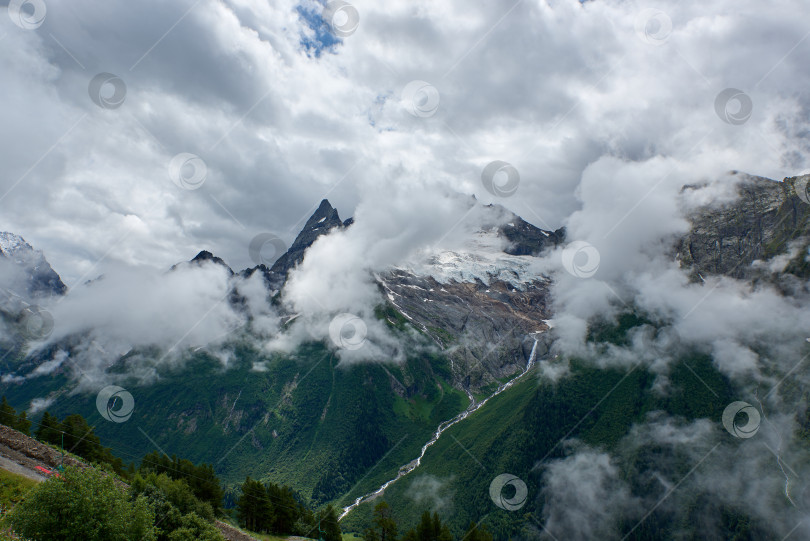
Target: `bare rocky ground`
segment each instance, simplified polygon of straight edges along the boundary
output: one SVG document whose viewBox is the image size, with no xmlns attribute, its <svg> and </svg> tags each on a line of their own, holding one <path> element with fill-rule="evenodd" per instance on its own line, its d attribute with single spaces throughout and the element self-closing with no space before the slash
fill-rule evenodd
<svg viewBox="0 0 810 541">
<path fill-rule="evenodd" d="M 220 521 L 216 521 L 216 525 L 220 532 L 227 541 L 258 541 L 258 540 L 239 529 Z"/>
<path fill-rule="evenodd" d="M 90 466 L 69 456 L 64 456 L 58 451 L 34 439 L 8 427 L 0 425 L 0 468 L 19 474 L 36 481 L 42 481 L 46 479 L 36 468 L 37 466 L 53 470 L 62 464 L 66 466 L 74 466 L 85 469 Z M 259 541 L 237 528 L 220 521 L 216 521 L 216 526 L 227 541 Z"/>
<path fill-rule="evenodd" d="M 89 466 L 69 456 L 64 456 L 57 450 L 6 426 L 0 425 L 0 456 L 36 473 L 36 466 L 42 467 L 53 470 L 61 464 L 85 468 Z"/>
</svg>

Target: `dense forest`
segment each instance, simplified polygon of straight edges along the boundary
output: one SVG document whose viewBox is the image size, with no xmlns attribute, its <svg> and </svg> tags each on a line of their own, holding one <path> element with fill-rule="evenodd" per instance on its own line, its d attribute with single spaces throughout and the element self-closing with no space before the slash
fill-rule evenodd
<svg viewBox="0 0 810 541">
<path fill-rule="evenodd" d="M 210 464 L 195 464 L 188 460 L 155 451 L 144 456 L 139 462 L 126 464 L 102 445 L 94 430 L 80 414 L 71 414 L 60 420 L 45 411 L 32 434 L 40 441 L 52 445 L 64 454 L 76 456 L 95 466 L 91 468 L 59 467 L 57 473 L 38 487 L 31 488 L 29 497 L 3 500 L 3 509 L 12 508 L 3 516 L 3 524 L 28 539 L 47 539 L 126 540 L 135 538 L 159 541 L 221 540 L 222 536 L 214 524 L 216 520 L 234 520 L 251 531 L 285 535 L 320 536 L 327 541 L 340 541 L 341 534 L 334 509 L 330 505 L 314 513 L 290 487 L 246 479 L 237 498 L 227 498 L 221 482 Z M 0 405 L 0 423 L 31 436 L 32 421 L 28 420 L 25 412 L 17 412 L 3 396 Z"/>
</svg>

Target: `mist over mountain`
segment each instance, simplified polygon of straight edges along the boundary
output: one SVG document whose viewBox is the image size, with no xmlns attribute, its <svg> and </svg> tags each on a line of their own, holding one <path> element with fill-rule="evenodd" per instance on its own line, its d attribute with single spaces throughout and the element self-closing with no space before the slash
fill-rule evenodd
<svg viewBox="0 0 810 541">
<path fill-rule="evenodd" d="M 161 273 L 125 268 L 52 297 L 53 332 L 23 346 L 24 359 L 3 371 L 6 393 L 28 398 L 32 411 L 80 405 L 103 385 L 124 384 L 151 407 L 140 418 L 167 446 L 195 440 L 200 429 L 221 434 L 198 449 L 196 458 L 210 460 L 224 453 L 217 466 L 226 479 L 251 471 L 242 458 L 251 457 L 319 502 L 344 501 L 358 489 L 351 481 L 390 451 L 410 414 L 390 425 L 386 395 L 411 406 L 439 399 L 431 386 L 466 394 L 477 415 L 500 415 L 503 401 L 534 392 L 552 402 L 569 382 L 587 386 L 600 370 L 609 378 L 625 373 L 592 407 L 627 393 L 648 397 L 629 410 L 589 412 L 552 446 L 544 440 L 532 445 L 546 453 L 509 451 L 510 461 L 526 464 L 524 476 L 538 497 L 528 505 L 549 531 L 585 538 L 618 535 L 644 506 L 653 507 L 659 490 L 641 482 L 648 475 L 663 479 L 679 471 L 681 462 L 712 460 L 681 494 L 671 495 L 643 531 L 669 533 L 696 496 L 750 522 L 747 531 L 765 533 L 768 515 L 790 520 L 804 509 L 802 430 L 806 405 L 797 393 L 808 382 L 794 365 L 806 352 L 805 332 L 810 322 L 805 285 L 810 211 L 794 189 L 805 177 L 778 182 L 735 173 L 713 182 L 686 186 L 677 192 L 671 216 L 687 225 L 683 234 L 640 232 L 631 270 L 601 255 L 604 248 L 567 237 L 580 226 L 573 217 L 565 231 L 544 231 L 501 207 L 458 198 L 467 208 L 464 225 L 444 249 L 429 245 L 404 251 L 375 246 L 337 266 L 323 264 L 334 252 L 362 239 L 373 212 L 344 221 L 324 199 L 287 252 L 238 272 L 208 250 Z M 428 454 L 412 473 L 386 492 L 390 501 L 469 516 L 449 504 L 461 496 L 458 475 L 443 478 L 431 472 L 452 472 L 457 459 Z M 321 362 L 301 374 L 306 359 L 328 354 L 341 392 L 357 392 L 355 377 L 373 381 L 378 395 L 353 412 L 333 390 L 327 401 L 287 402 L 289 395 Z M 320 467 L 290 453 L 286 423 L 322 409 L 320 425 L 342 401 L 344 406 L 330 415 L 360 417 L 338 422 L 342 435 L 309 442 L 336 456 Z M 759 431 L 762 447 L 732 450 L 717 416 L 740 394 L 757 404 L 767 425 Z M 256 395 L 240 406 L 248 373 L 261 377 L 281 400 L 274 408 Z M 193 385 L 187 399 L 155 417 L 157 396 L 179 386 L 179 377 Z M 503 438 L 514 439 L 539 405 L 533 399 L 516 408 L 525 416 L 502 424 Z M 464 406 L 459 397 L 423 419 L 413 418 L 426 432 Z M 670 449 L 629 479 L 618 473 L 653 448 Z M 793 465 L 781 475 L 752 477 L 732 472 L 739 468 L 772 470 L 784 462 Z M 497 383 L 520 376 L 528 365 L 537 364 L 528 383 L 501 392 Z M 228 439 L 232 431 L 254 441 L 229 461 Z M 479 433 L 481 420 L 453 424 L 456 440 Z M 590 415 L 626 427 L 609 436 L 586 421 Z M 729 527 L 707 511 L 700 526 L 719 535 Z M 761 491 L 755 509 L 728 496 L 749 490 Z M 189 372 L 220 375 L 214 389 L 189 380 Z M 116 431 L 109 436 L 125 449 L 149 449 Z M 767 206 L 750 205 L 751 189 L 775 194 Z M 361 524 L 369 508 L 348 511 L 347 524 Z M 286 456 L 307 478 L 272 463 Z M 544 535 L 522 520 L 523 535 Z M 353 425 L 360 420 L 378 427 L 373 433 Z M 791 211 L 792 228 L 777 217 Z M 571 423 L 562 415 L 552 433 Z M 214 409 L 213 416 L 199 409 L 207 401 Z M 749 251 L 722 247 L 750 243 Z M 722 459 L 730 453 L 748 466 Z M 716 250 L 703 251 L 713 234 Z M 320 341 L 323 353 L 309 349 Z M 779 389 L 789 375 L 790 389 Z M 345 437 L 363 442 L 356 448 Z M 582 490 L 595 492 L 583 501 Z M 335 314 L 344 305 L 354 310 Z"/>
<path fill-rule="evenodd" d="M 810 170 L 807 9 L 799 0 L 678 3 L 553 0 L 475 5 L 468 2 L 188 1 L 97 4 L 32 0 L 0 7 L 0 64 L 4 104 L 0 109 L 0 393 L 36 423 L 45 415 L 82 414 L 114 454 L 130 462 L 154 451 L 208 464 L 224 484 L 226 509 L 238 502 L 245 477 L 290 488 L 295 498 L 316 510 L 334 506 L 344 532 L 375 541 L 383 501 L 403 541 L 415 541 L 423 512 L 437 513 L 454 539 L 475 538 L 469 524 L 485 527 L 495 539 L 798 539 L 810 537 L 809 357 L 810 353 Z M 110 408 L 127 406 L 124 422 L 111 421 Z"/>
</svg>

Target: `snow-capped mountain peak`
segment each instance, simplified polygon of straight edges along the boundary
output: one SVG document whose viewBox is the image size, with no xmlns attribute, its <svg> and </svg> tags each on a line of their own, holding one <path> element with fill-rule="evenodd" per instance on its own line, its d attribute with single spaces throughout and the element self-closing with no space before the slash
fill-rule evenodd
<svg viewBox="0 0 810 541">
<path fill-rule="evenodd" d="M 25 252 L 34 252 L 34 249 L 21 237 L 15 234 L 8 232 L 0 232 L 0 251 L 8 256 L 14 256 L 18 253 Z"/>
<path fill-rule="evenodd" d="M 4 272 L 4 279 L 0 285 L 21 295 L 32 299 L 38 297 L 64 294 L 67 288 L 59 276 L 51 267 L 41 250 L 36 250 L 20 236 L 9 232 L 0 232 L 0 260 L 5 260 L 13 263 L 13 272 Z"/>
</svg>

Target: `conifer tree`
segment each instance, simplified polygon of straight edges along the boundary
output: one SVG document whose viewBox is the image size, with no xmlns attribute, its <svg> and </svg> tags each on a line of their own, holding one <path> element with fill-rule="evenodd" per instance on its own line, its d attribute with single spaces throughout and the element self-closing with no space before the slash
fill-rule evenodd
<svg viewBox="0 0 810 541">
<path fill-rule="evenodd" d="M 16 410 L 10 406 L 5 395 L 4 395 L 0 404 L 0 424 L 13 428 L 16 422 L 17 418 Z"/>
</svg>

